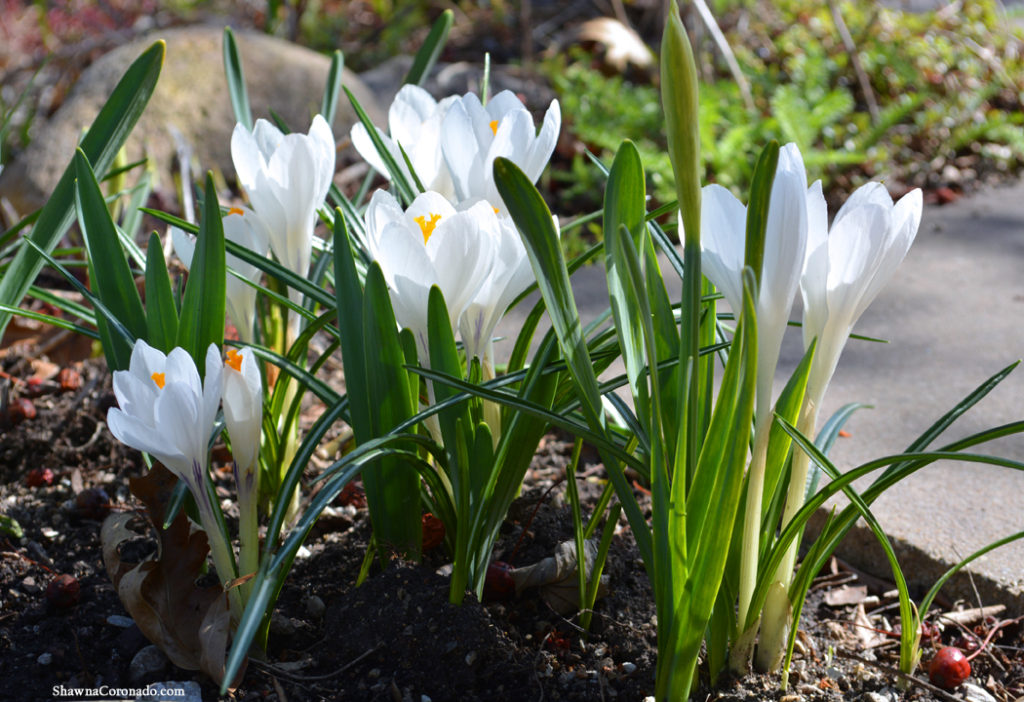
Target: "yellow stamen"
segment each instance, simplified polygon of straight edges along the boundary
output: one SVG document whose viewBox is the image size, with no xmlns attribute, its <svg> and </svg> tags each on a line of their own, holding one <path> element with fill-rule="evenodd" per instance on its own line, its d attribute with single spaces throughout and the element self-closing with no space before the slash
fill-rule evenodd
<svg viewBox="0 0 1024 702">
<path fill-rule="evenodd" d="M 424 244 L 426 244 L 433 233 L 437 223 L 441 218 L 441 214 L 430 213 L 430 218 L 428 222 L 426 216 L 422 215 L 415 217 L 414 220 L 420 227 L 424 238 Z"/>
<path fill-rule="evenodd" d="M 244 211 L 241 208 L 237 207 L 231 207 L 228 211 L 229 215 L 233 214 L 240 215 L 244 215 Z"/>
<path fill-rule="evenodd" d="M 499 120 L 494 120 L 489 123 L 489 125 L 492 131 L 492 134 L 496 135 L 497 129 L 499 124 Z"/>
<path fill-rule="evenodd" d="M 163 389 L 165 385 L 165 373 L 154 372 L 151 376 L 152 379 L 159 389 Z"/>
<path fill-rule="evenodd" d="M 499 214 L 499 209 L 496 207 L 492 207 L 493 210 L 495 214 Z"/>
<path fill-rule="evenodd" d="M 241 354 L 234 349 L 228 349 L 227 354 L 227 358 L 224 363 L 236 371 L 241 372 L 241 366 L 243 358 Z"/>
</svg>

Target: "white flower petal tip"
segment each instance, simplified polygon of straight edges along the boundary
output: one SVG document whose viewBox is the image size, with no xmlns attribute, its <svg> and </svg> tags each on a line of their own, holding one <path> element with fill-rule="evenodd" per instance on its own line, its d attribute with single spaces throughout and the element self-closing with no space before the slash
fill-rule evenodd
<svg viewBox="0 0 1024 702">
<path fill-rule="evenodd" d="M 112 381 L 119 406 L 108 410 L 108 425 L 116 438 L 132 448 L 149 453 L 186 482 L 199 500 L 205 495 L 196 479 L 195 465 L 205 470 L 208 463 L 208 445 L 211 437 L 220 400 L 220 381 L 219 354 L 213 344 L 207 352 L 207 377 L 205 386 L 200 384 L 198 371 L 191 357 L 180 347 L 166 355 L 150 346 L 144 340 L 138 340 L 134 346 L 128 370 L 115 371 Z"/>
</svg>

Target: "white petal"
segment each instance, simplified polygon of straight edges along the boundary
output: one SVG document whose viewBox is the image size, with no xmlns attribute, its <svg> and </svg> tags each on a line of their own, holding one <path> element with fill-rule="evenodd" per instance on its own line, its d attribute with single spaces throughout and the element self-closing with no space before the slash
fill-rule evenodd
<svg viewBox="0 0 1024 702">
<path fill-rule="evenodd" d="M 723 294 L 733 311 L 738 314 L 742 307 L 742 271 L 744 256 L 746 209 L 728 190 L 718 185 L 709 185 L 702 188 L 701 216 L 702 272 Z M 679 221 L 682 228 L 681 215 Z"/>
<path fill-rule="evenodd" d="M 170 227 L 173 246 L 176 254 L 186 270 L 190 269 L 195 247 L 195 239 L 189 235 L 183 230 L 177 227 Z"/>
</svg>

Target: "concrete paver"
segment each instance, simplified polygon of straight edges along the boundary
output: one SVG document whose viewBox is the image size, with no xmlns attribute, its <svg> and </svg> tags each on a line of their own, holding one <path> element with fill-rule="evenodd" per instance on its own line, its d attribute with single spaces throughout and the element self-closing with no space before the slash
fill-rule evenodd
<svg viewBox="0 0 1024 702">
<path fill-rule="evenodd" d="M 990 376 L 1024 355 L 1024 184 L 989 189 L 948 206 L 926 206 L 918 237 L 900 271 L 858 322 L 855 332 L 891 341 L 886 345 L 850 340 L 827 395 L 822 419 L 849 402 L 866 402 L 875 407 L 857 412 L 846 426 L 851 436 L 838 440 L 830 456 L 842 471 L 874 458 L 900 452 L 937 419 Z M 982 546 L 1024 528 L 1024 475 L 1013 470 L 958 462 L 942 462 L 928 466 L 880 498 L 872 509 L 894 544 L 909 582 L 920 594 L 951 565 Z M 1002 602 L 1024 614 L 1024 542 L 1017 542 L 987 555 L 969 569 L 984 603 Z M 1024 367 L 1020 368 L 948 430 L 937 446 L 988 428 L 1024 418 Z M 840 547 L 838 555 L 869 572 L 886 578 L 889 568 L 868 528 L 858 526 Z M 602 265 L 581 269 L 572 279 L 577 302 L 586 322 L 608 306 Z M 793 328 L 784 343 L 778 383 L 783 383 L 803 352 L 799 330 Z M 976 450 L 1024 461 L 1024 437 L 1018 436 Z M 507 315 L 497 333 L 513 338 L 529 307 L 523 306 Z M 974 601 L 973 586 L 966 575 L 950 582 L 942 592 Z M 508 353 L 508 341 L 498 346 L 498 358 Z M 677 285 L 669 293 L 678 299 Z"/>
</svg>

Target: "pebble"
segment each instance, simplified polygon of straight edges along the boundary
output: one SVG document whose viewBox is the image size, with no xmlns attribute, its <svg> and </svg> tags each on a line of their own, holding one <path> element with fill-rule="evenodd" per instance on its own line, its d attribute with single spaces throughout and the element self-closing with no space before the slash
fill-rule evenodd
<svg viewBox="0 0 1024 702">
<path fill-rule="evenodd" d="M 202 691 L 199 683 L 192 681 L 169 681 L 153 683 L 147 686 L 142 694 L 135 698 L 135 702 L 202 702 Z"/>
<path fill-rule="evenodd" d="M 325 612 L 326 607 L 324 601 L 318 596 L 312 595 L 306 598 L 305 605 L 306 611 L 309 616 L 314 619 L 320 619 Z"/>
<path fill-rule="evenodd" d="M 141 649 L 132 659 L 129 665 L 129 677 L 133 684 L 139 684 L 147 680 L 160 675 L 167 669 L 168 661 L 163 652 L 155 645 L 148 645 Z"/>
<path fill-rule="evenodd" d="M 291 619 L 279 613 L 275 612 L 272 616 L 270 624 L 270 632 L 274 635 L 284 637 L 290 637 L 296 633 L 297 627 Z"/>
<path fill-rule="evenodd" d="M 891 698 L 885 695 L 875 692 L 870 691 L 865 693 L 859 698 L 859 702 L 892 702 Z"/>
<path fill-rule="evenodd" d="M 53 658 L 52 654 L 48 652 L 45 652 L 37 658 L 37 662 L 39 665 L 46 666 L 51 665 Z"/>
<path fill-rule="evenodd" d="M 471 651 L 465 656 L 465 661 L 468 666 L 472 666 L 476 662 L 477 658 L 477 651 Z"/>
<path fill-rule="evenodd" d="M 21 583 L 21 589 L 27 593 L 25 594 L 36 594 L 42 590 L 33 576 L 26 576 Z"/>
<path fill-rule="evenodd" d="M 109 615 L 106 620 L 107 624 L 115 627 L 124 629 L 133 625 L 133 620 L 129 617 L 122 615 Z"/>
<path fill-rule="evenodd" d="M 969 702 L 996 702 L 996 699 L 990 693 L 980 686 L 970 683 L 964 683 L 962 687 L 962 692 L 965 700 Z"/>
<path fill-rule="evenodd" d="M 622 662 L 622 670 L 624 674 L 629 674 L 634 673 L 637 667 L 634 663 L 630 662 Z"/>
</svg>

